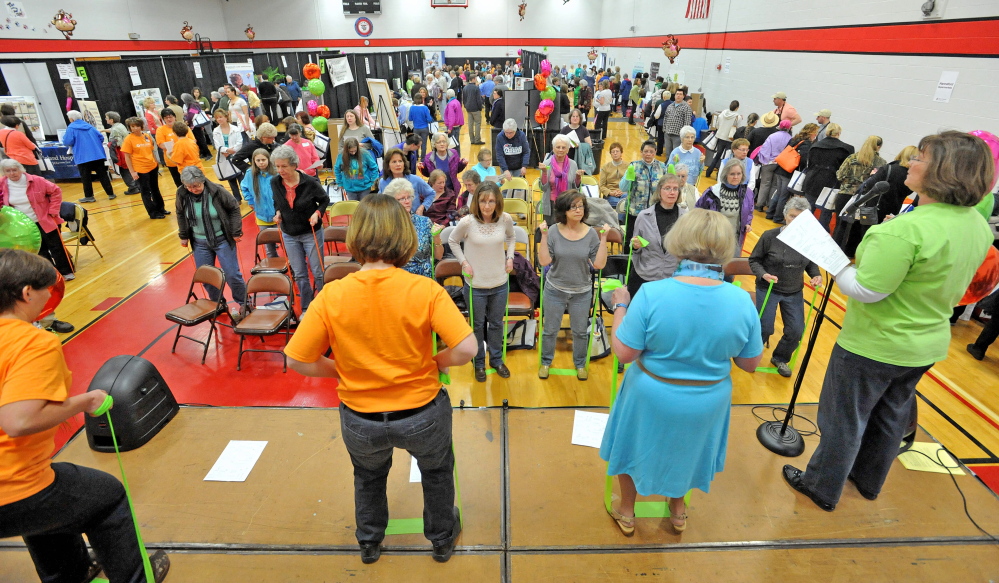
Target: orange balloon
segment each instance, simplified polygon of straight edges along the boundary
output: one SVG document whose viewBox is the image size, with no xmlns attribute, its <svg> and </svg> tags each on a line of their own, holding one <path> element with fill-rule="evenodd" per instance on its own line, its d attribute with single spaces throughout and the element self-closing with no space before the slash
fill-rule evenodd
<svg viewBox="0 0 999 583">
<path fill-rule="evenodd" d="M 961 306 L 977 302 L 987 297 L 999 282 L 999 251 L 994 247 L 990 247 L 986 257 L 983 263 L 976 272 L 965 294 L 959 302 Z"/>
<path fill-rule="evenodd" d="M 549 115 L 543 114 L 539 109 L 535 113 L 535 120 L 540 124 L 546 124 L 549 118 Z"/>
<path fill-rule="evenodd" d="M 321 70 L 318 64 L 312 63 L 307 63 L 303 68 L 303 74 L 306 79 L 317 79 L 321 77 Z"/>
<path fill-rule="evenodd" d="M 539 74 L 534 76 L 534 84 L 536 89 L 540 91 L 544 91 L 547 87 L 547 79 L 543 75 Z"/>
<path fill-rule="evenodd" d="M 317 106 L 317 115 L 328 118 L 330 117 L 330 111 L 328 106 L 322 105 Z"/>
<path fill-rule="evenodd" d="M 64 297 L 65 291 L 65 281 L 62 275 L 57 273 L 57 281 L 49 289 L 51 295 L 37 319 L 40 320 L 53 313 Z"/>
</svg>

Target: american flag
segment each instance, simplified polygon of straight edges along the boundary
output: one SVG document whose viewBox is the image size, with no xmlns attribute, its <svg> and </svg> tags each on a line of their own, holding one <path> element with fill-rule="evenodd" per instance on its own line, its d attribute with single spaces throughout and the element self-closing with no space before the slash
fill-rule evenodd
<svg viewBox="0 0 999 583">
<path fill-rule="evenodd" d="M 708 17 L 710 6 L 710 0 L 688 0 L 688 4 L 686 14 L 686 18 L 691 19 L 703 19 Z"/>
</svg>

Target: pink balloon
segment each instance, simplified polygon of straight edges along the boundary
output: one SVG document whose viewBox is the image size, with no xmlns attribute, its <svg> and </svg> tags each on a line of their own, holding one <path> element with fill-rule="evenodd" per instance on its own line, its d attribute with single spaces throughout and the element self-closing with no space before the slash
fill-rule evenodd
<svg viewBox="0 0 999 583">
<path fill-rule="evenodd" d="M 543 114 L 547 116 L 551 114 L 554 110 L 554 104 L 552 100 L 545 99 L 547 100 L 542 100 L 539 104 L 538 110 Z"/>
<path fill-rule="evenodd" d="M 318 105 L 317 101 L 313 100 L 309 100 L 307 104 L 307 110 L 310 115 L 317 115 Z"/>
<path fill-rule="evenodd" d="M 996 169 L 996 172 L 992 187 L 994 187 L 997 181 L 999 181 L 999 137 L 985 130 L 975 130 L 968 133 L 980 138 L 986 142 L 991 149 Z"/>
<path fill-rule="evenodd" d="M 522 50 L 520 49 L 518 49 L 517 52 L 518 55 L 522 55 Z"/>
<path fill-rule="evenodd" d="M 546 59 L 541 61 L 540 65 L 541 69 L 541 73 L 547 78 L 552 72 L 552 66 L 549 60 Z"/>
</svg>

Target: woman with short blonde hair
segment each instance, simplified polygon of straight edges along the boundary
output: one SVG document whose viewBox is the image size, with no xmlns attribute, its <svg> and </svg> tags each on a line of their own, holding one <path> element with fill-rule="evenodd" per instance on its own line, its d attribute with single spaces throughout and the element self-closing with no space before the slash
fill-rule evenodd
<svg viewBox="0 0 999 583">
<path fill-rule="evenodd" d="M 606 509 L 625 536 L 635 534 L 635 501 L 638 494 L 667 496 L 670 511 L 669 524 L 677 534 L 688 526 L 684 496 L 695 487 L 707 493 L 716 474 L 725 467 L 732 389 L 730 374 L 733 363 L 745 372 L 754 373 L 762 355 L 760 320 L 747 293 L 723 282 L 723 266 L 733 255 L 736 238 L 728 220 L 722 214 L 695 208 L 679 219 L 665 237 L 666 249 L 681 261 L 672 278 L 645 283 L 633 299 L 625 287 L 614 290 L 613 349 L 620 362 L 636 364 L 628 369 L 618 398 L 613 404 L 599 455 L 608 462 L 608 474 L 619 476 L 620 504 Z M 677 306 L 701 306 L 705 309 L 677 309 Z"/>
<path fill-rule="evenodd" d="M 455 500 L 454 457 L 452 446 L 452 409 L 448 391 L 441 386 L 439 374 L 469 361 L 477 350 L 474 334 L 446 291 L 434 281 L 399 269 L 415 252 L 416 238 L 407 209 L 385 194 L 371 194 L 360 201 L 347 232 L 347 248 L 362 265 L 359 271 L 329 283 L 320 294 L 285 349 L 291 369 L 305 376 L 335 378 L 338 382 L 340 437 L 350 456 L 354 474 L 355 532 L 363 564 L 378 561 L 389 518 L 386 481 L 395 448 L 407 449 L 421 469 L 424 498 L 425 536 L 433 544 L 433 559 L 441 563 L 450 560 L 461 526 Z M 435 354 L 434 334 L 448 346 Z M 378 309 L 358 309 L 360 302 Z M 402 180 L 402 188 L 410 189 L 409 183 Z"/>
</svg>

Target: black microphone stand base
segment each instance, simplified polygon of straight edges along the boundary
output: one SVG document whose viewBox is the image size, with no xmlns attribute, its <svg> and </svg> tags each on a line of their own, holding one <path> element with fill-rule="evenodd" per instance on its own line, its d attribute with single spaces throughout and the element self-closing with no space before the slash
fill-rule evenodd
<svg viewBox="0 0 999 583">
<path fill-rule="evenodd" d="M 798 431 L 789 426 L 785 428 L 782 435 L 781 430 L 783 423 L 779 421 L 771 421 L 760 424 L 756 433 L 761 444 L 773 453 L 786 457 L 798 457 L 804 452 L 805 446 L 804 440 Z"/>
</svg>

